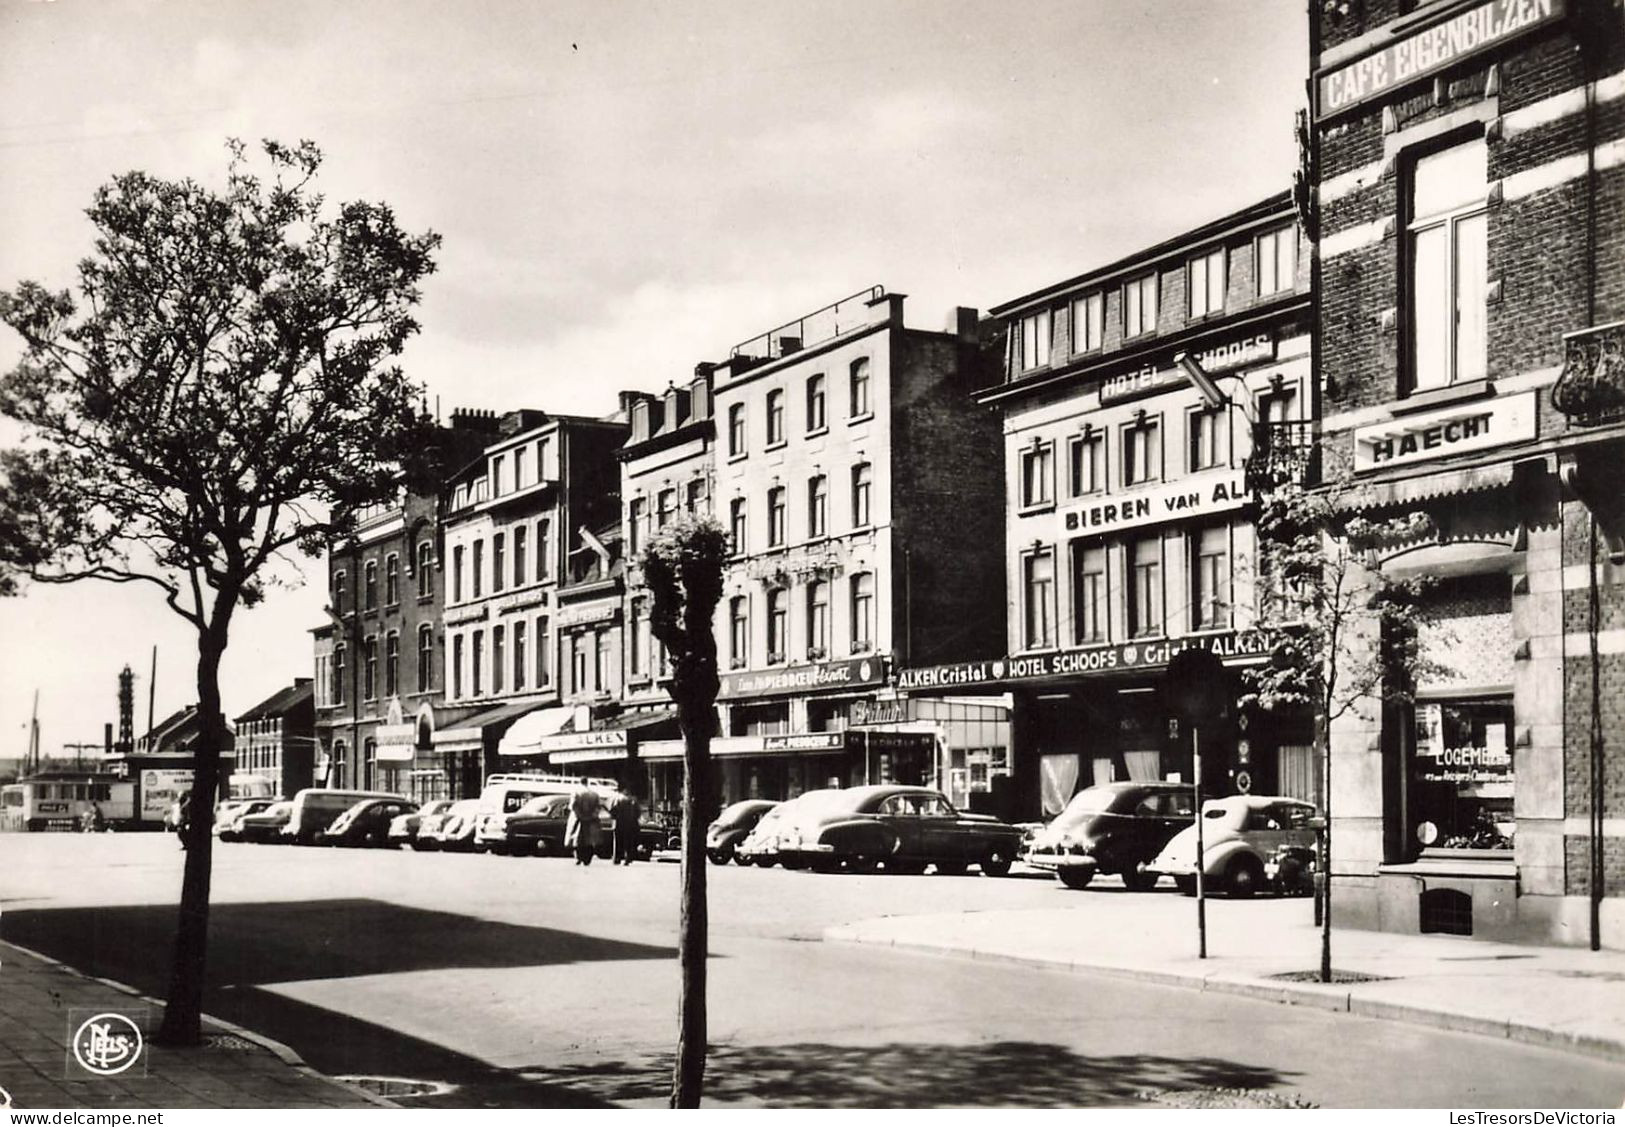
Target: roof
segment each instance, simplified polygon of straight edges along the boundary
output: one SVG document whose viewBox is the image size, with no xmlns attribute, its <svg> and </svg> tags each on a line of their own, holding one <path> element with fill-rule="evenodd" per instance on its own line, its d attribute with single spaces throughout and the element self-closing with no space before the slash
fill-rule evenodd
<svg viewBox="0 0 1625 1127">
<path fill-rule="evenodd" d="M 285 714 L 314 696 L 314 687 L 313 680 L 309 678 L 297 678 L 293 685 L 281 689 L 256 705 L 247 712 L 238 717 L 238 723 L 270 717 L 280 716 Z"/>
</svg>

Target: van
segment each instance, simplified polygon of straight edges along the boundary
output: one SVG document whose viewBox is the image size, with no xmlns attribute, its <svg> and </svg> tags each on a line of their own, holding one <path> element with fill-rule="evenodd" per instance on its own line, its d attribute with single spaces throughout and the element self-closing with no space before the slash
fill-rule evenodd
<svg viewBox="0 0 1625 1127">
<path fill-rule="evenodd" d="M 500 853 L 506 849 L 506 819 L 533 798 L 545 795 L 570 794 L 582 786 L 590 787 L 606 796 L 620 789 L 615 779 L 582 777 L 557 774 L 526 773 L 504 774 L 489 775 L 480 797 L 480 810 L 476 822 L 474 840 L 475 848 Z"/>
<path fill-rule="evenodd" d="M 401 799 L 402 796 L 386 792 L 324 788 L 305 788 L 297 793 L 293 800 L 291 816 L 281 833 L 299 845 L 311 845 L 316 843 L 318 834 L 325 830 L 345 811 L 359 802 L 369 799 Z"/>
</svg>

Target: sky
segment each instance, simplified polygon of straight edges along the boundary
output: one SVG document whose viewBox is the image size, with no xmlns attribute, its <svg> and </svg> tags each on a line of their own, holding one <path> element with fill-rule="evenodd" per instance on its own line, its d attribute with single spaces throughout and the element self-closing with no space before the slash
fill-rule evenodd
<svg viewBox="0 0 1625 1127">
<path fill-rule="evenodd" d="M 434 229 L 444 238 L 403 363 L 438 406 L 610 414 L 619 388 L 659 390 L 752 336 L 876 283 L 906 295 L 911 326 L 943 329 L 954 306 L 989 308 L 1287 188 L 1295 159 L 1292 124 L 1307 68 L 1303 0 L 1064 0 L 759 0 L 731 2 L 421 0 L 0 0 L 0 288 L 28 279 L 66 289 L 93 236 L 84 212 L 96 187 L 124 170 L 221 183 L 229 138 L 315 141 L 327 155 L 319 183 L 330 200 L 384 200 L 408 230 Z M 125 663 L 136 669 L 136 732 L 145 728 L 152 647 L 157 646 L 157 717 L 195 700 L 195 639 L 154 588 L 81 583 L 0 599 L 0 758 L 22 754 L 36 691 L 43 749 L 101 740 L 102 724 L 116 721 L 116 676 Z M 312 668 L 310 629 L 322 620 L 319 564 L 311 579 L 237 618 L 221 678 L 227 714 L 234 717 Z M 0 326 L 0 368 L 15 363 L 20 342 Z"/>
</svg>

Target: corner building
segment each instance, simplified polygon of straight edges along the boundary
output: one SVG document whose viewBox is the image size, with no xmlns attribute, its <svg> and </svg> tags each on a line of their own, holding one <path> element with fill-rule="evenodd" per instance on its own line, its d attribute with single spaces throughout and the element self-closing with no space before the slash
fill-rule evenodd
<svg viewBox="0 0 1625 1127">
<path fill-rule="evenodd" d="M 1332 727 L 1334 919 L 1341 925 L 1618 947 L 1625 942 L 1625 831 L 1616 814 L 1625 798 L 1625 526 L 1620 509 L 1625 430 L 1625 64 L 1619 4 L 1584 0 L 1485 0 L 1444 3 L 1369 0 L 1352 5 L 1310 4 L 1313 102 L 1304 172 L 1319 205 L 1320 368 L 1326 391 L 1323 456 L 1327 489 L 1349 515 L 1423 517 L 1417 539 L 1372 551 L 1368 565 L 1389 574 L 1430 576 L 1428 662 L 1416 678 L 1414 705 L 1360 708 Z"/>
</svg>

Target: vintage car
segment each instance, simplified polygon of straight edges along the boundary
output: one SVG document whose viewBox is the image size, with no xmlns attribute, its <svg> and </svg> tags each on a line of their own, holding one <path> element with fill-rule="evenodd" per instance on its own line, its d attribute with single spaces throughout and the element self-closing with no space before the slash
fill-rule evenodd
<svg viewBox="0 0 1625 1127">
<path fill-rule="evenodd" d="M 1068 889 L 1084 889 L 1096 874 L 1119 874 L 1126 888 L 1137 891 L 1153 888 L 1159 875 L 1146 868 L 1177 833 L 1191 825 L 1194 817 L 1194 788 L 1187 784 L 1155 782 L 1118 782 L 1093 786 L 1076 793 L 1057 817 L 1032 837 L 1023 858 L 1030 866 L 1051 870 Z"/>
<path fill-rule="evenodd" d="M 241 816 L 235 825 L 233 840 L 257 843 L 279 844 L 285 840 L 282 831 L 290 822 L 293 810 L 293 801 L 278 801 L 260 813 Z"/>
<path fill-rule="evenodd" d="M 567 852 L 565 842 L 570 812 L 571 795 L 541 795 L 528 800 L 519 810 L 505 817 L 500 844 L 492 844 L 491 851 L 519 856 L 540 855 L 564 856 Z M 634 854 L 635 859 L 646 860 L 656 851 L 665 847 L 668 834 L 660 824 L 640 818 L 638 841 Z M 595 851 L 600 858 L 610 858 L 613 846 L 613 820 L 608 808 L 601 807 L 598 814 L 599 838 Z"/>
<path fill-rule="evenodd" d="M 1020 847 L 1022 831 L 994 816 L 957 811 L 941 793 L 927 788 L 881 784 L 806 794 L 779 839 L 780 859 L 789 867 L 794 861 L 821 871 L 842 868 L 852 872 L 869 872 L 884 862 L 889 872 L 918 873 L 933 864 L 939 873 L 962 873 L 973 863 L 986 875 L 1002 876 L 1008 873 Z"/>
<path fill-rule="evenodd" d="M 342 813 L 324 830 L 317 833 L 317 844 L 341 846 L 385 846 L 389 844 L 389 828 L 395 817 L 417 810 L 417 804 L 405 798 L 372 798 L 359 801 Z"/>
<path fill-rule="evenodd" d="M 1223 891 L 1234 897 L 1247 897 L 1265 888 L 1293 896 L 1312 892 L 1317 830 L 1320 820 L 1313 804 L 1290 798 L 1247 795 L 1236 795 L 1204 801 L 1202 809 L 1202 867 L 1207 890 Z M 1197 828 L 1193 825 L 1175 836 L 1149 867 L 1153 872 L 1172 874 L 1179 890 L 1188 896 L 1196 893 Z"/>
<path fill-rule="evenodd" d="M 779 847 L 780 835 L 788 831 L 794 817 L 802 802 L 812 796 L 831 792 L 819 790 L 807 792 L 780 803 L 763 813 L 755 826 L 735 847 L 735 856 L 740 864 L 769 868 L 785 859 L 787 867 L 802 867 L 798 858 L 781 858 Z"/>
<path fill-rule="evenodd" d="M 480 799 L 464 799 L 453 802 L 444 812 L 422 819 L 415 844 L 418 849 L 445 851 L 483 851 L 484 847 L 476 842 L 476 827 L 481 811 Z"/>
<path fill-rule="evenodd" d="M 391 846 L 411 845 L 415 849 L 420 828 L 425 818 L 441 814 L 451 806 L 453 799 L 437 799 L 424 804 L 418 809 L 399 815 L 391 821 L 388 833 L 388 841 Z"/>
<path fill-rule="evenodd" d="M 714 864 L 725 865 L 732 859 L 742 864 L 748 863 L 737 855 L 737 848 L 757 825 L 765 814 L 780 804 L 774 801 L 752 799 L 731 803 L 707 828 L 706 850 L 709 858 Z"/>
<path fill-rule="evenodd" d="M 214 829 L 221 841 L 239 841 L 239 831 L 242 820 L 246 817 L 264 812 L 274 805 L 278 799 L 258 798 L 229 803 L 230 809 L 218 814 Z"/>
</svg>

